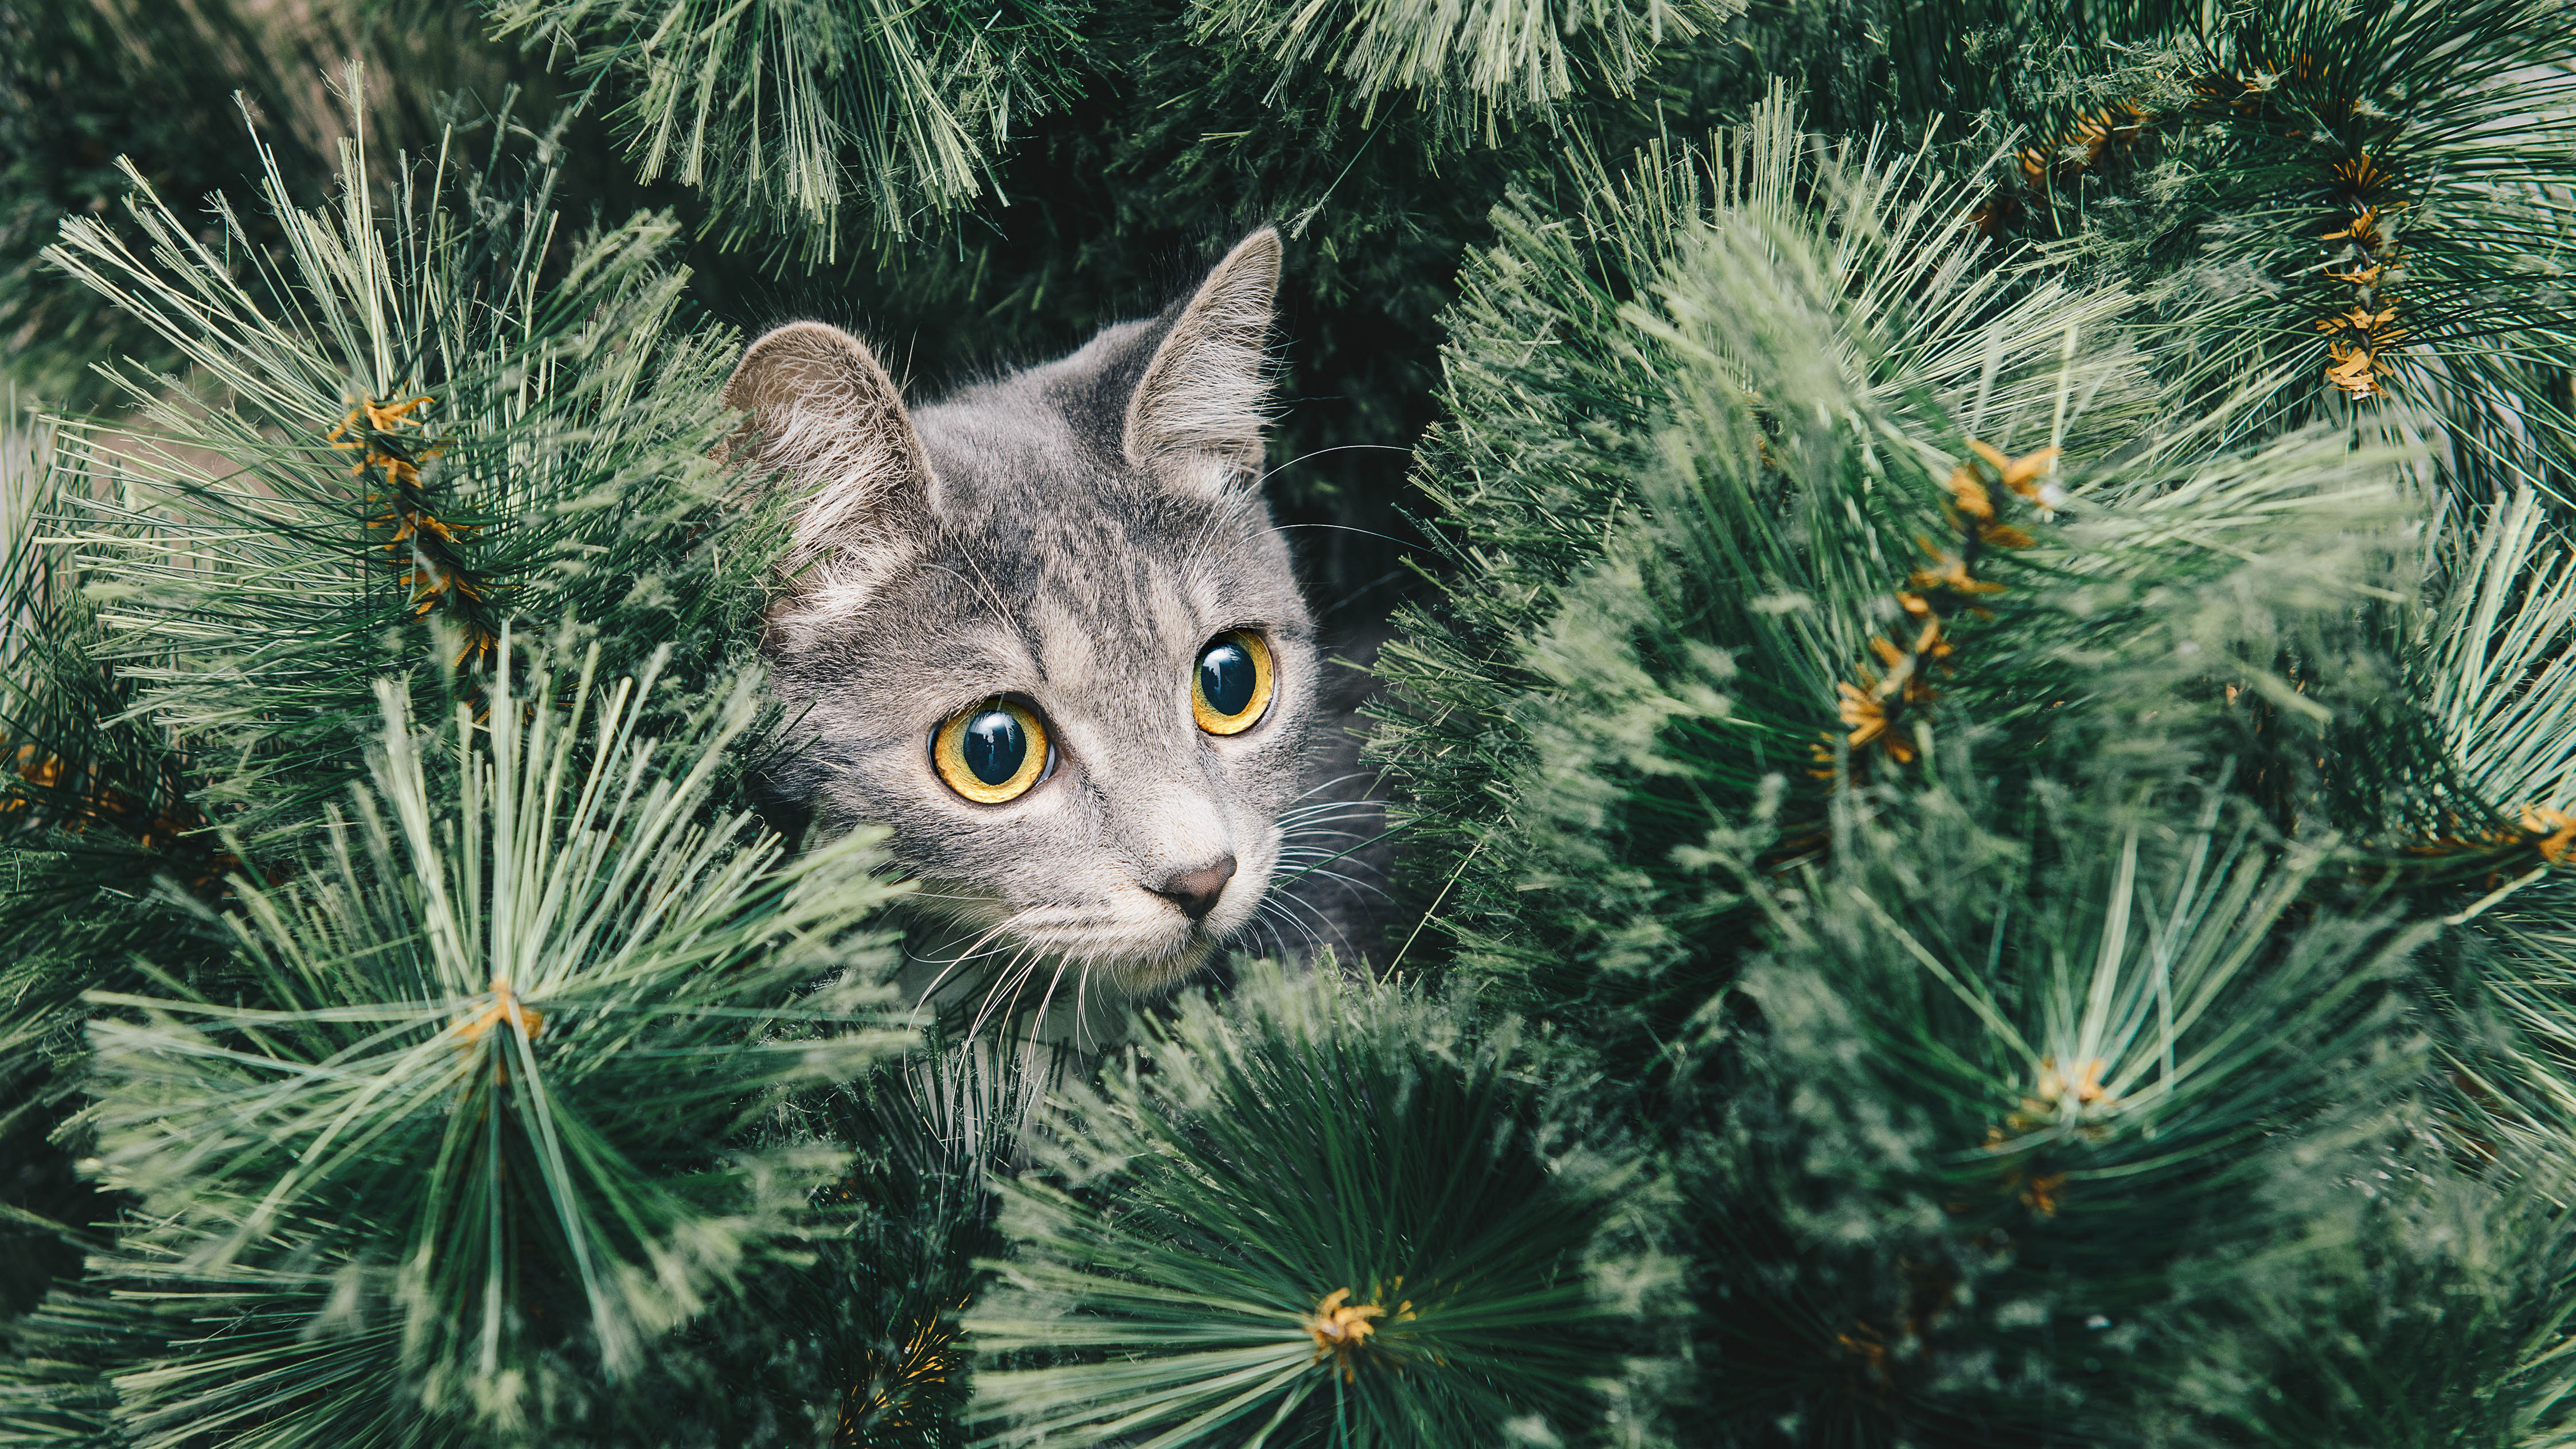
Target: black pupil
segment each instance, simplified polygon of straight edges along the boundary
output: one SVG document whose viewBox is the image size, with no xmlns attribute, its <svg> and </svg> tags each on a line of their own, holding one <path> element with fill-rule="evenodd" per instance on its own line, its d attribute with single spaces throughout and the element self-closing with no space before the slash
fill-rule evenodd
<svg viewBox="0 0 2576 1449">
<path fill-rule="evenodd" d="M 1233 641 L 1219 641 L 1203 651 L 1198 664 L 1200 692 L 1207 705 L 1220 716 L 1239 716 L 1249 708 L 1255 696 L 1257 683 L 1255 662 L 1247 649 Z"/>
<path fill-rule="evenodd" d="M 1004 710 L 988 710 L 973 717 L 965 727 L 959 753 L 969 772 L 988 786 L 1000 786 L 1016 776 L 1026 757 L 1029 742 L 1019 720 Z"/>
</svg>

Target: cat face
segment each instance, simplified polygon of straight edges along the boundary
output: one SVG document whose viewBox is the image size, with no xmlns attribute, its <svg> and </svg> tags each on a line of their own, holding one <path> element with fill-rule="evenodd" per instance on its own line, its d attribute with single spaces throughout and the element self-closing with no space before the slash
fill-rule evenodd
<svg viewBox="0 0 2576 1449">
<path fill-rule="evenodd" d="M 1318 680 L 1310 617 L 1260 493 L 1263 354 L 1280 253 L 1267 229 L 1239 244 L 1186 305 L 1156 320 L 1110 327 L 1077 353 L 912 412 L 864 344 L 822 323 L 773 330 L 748 351 L 724 396 L 747 413 L 745 447 L 804 500 L 766 638 L 778 693 L 796 717 L 798 751 L 773 784 L 828 829 L 883 823 L 895 861 L 920 884 L 909 906 L 971 976 L 1139 994 L 1178 982 L 1252 922 L 1279 862 L 1278 814 L 1295 797 Z"/>
</svg>

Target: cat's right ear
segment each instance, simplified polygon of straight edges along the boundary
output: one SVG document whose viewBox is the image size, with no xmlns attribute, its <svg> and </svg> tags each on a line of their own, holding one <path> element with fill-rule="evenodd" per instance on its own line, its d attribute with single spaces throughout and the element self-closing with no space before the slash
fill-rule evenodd
<svg viewBox="0 0 2576 1449">
<path fill-rule="evenodd" d="M 1166 331 L 1128 401 L 1123 447 L 1129 464 L 1154 472 L 1170 485 L 1193 497 L 1214 498 L 1247 481 L 1256 488 L 1262 477 L 1267 391 L 1267 345 L 1281 271 L 1282 245 L 1276 228 L 1263 227 L 1241 241 L 1218 263 Z"/>
<path fill-rule="evenodd" d="M 932 478 L 925 453 L 893 379 L 864 342 L 835 326 L 806 320 L 777 327 L 751 345 L 720 393 L 723 404 L 747 415 L 733 439 L 734 458 L 801 494 L 786 571 L 801 613 L 826 613 L 858 606 L 875 584 L 900 565 L 915 545 L 908 506 L 925 497 Z"/>
</svg>

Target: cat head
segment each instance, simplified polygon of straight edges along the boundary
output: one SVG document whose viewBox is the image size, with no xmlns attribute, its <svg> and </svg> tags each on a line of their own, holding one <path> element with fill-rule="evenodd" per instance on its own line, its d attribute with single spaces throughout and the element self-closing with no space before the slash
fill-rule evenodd
<svg viewBox="0 0 2576 1449">
<path fill-rule="evenodd" d="M 757 471 L 799 491 L 795 528 L 767 625 L 775 688 L 797 719 L 798 750 L 773 783 L 827 831 L 865 822 L 890 826 L 895 862 L 920 883 L 909 905 L 990 979 L 1035 971 L 1039 985 L 1141 994 L 1178 982 L 1251 925 L 1280 860 L 1279 814 L 1296 795 L 1318 682 L 1312 622 L 1261 494 L 1266 348 L 1281 253 L 1277 233 L 1264 228 L 1233 248 L 1188 300 L 1155 319 L 1111 326 L 1074 354 L 913 410 L 868 347 L 837 328 L 804 321 L 769 331 L 750 348 L 724 391 Z"/>
</svg>

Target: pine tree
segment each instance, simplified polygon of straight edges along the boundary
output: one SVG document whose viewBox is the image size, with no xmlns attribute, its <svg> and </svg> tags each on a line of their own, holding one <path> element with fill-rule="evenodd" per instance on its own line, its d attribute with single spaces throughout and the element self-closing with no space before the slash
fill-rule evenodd
<svg viewBox="0 0 2576 1449">
<path fill-rule="evenodd" d="M 2576 43 L 2542 0 L 2172 3 L 1121 4 L 853 7 L 777 0 L 271 7 L 39 0 L 0 7 L 0 329 L 14 386 L 0 513 L 0 856 L 0 1438 L 93 1446 L 497 1444 L 2547 1444 L 2571 1433 L 2576 1246 L 2565 1165 L 2576 1124 L 2576 554 Z M 874 838 L 781 834 L 757 788 L 776 736 L 756 641 L 783 508 L 732 472 L 716 390 L 747 329 L 797 307 L 919 335 L 923 379 L 1044 352 L 1161 300 L 1161 268 L 1266 218 L 1291 246 L 1277 500 L 1336 625 L 1375 658 L 1369 759 L 1394 799 L 1387 959 L 1257 964 L 1143 1009 L 1122 1048 L 1050 1058 L 901 1012 Z"/>
</svg>

